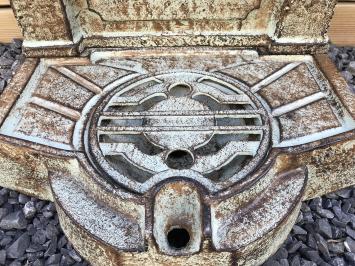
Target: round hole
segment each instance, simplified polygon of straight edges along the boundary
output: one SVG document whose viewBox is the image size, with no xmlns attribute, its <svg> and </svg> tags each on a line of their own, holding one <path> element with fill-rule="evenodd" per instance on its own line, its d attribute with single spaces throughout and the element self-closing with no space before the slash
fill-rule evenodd
<svg viewBox="0 0 355 266">
<path fill-rule="evenodd" d="M 182 228 L 173 228 L 168 232 L 167 237 L 168 243 L 172 248 L 179 249 L 185 248 L 188 244 L 190 240 L 190 235 L 188 231 L 186 229 Z"/>
<path fill-rule="evenodd" d="M 187 169 L 191 167 L 193 165 L 194 161 L 192 154 L 190 152 L 183 150 L 175 150 L 168 154 L 166 161 L 167 164 L 170 168 L 175 169 Z"/>
<path fill-rule="evenodd" d="M 189 85 L 185 84 L 173 84 L 169 89 L 169 93 L 171 96 L 178 97 L 183 97 L 189 95 L 191 92 L 191 87 Z"/>
</svg>

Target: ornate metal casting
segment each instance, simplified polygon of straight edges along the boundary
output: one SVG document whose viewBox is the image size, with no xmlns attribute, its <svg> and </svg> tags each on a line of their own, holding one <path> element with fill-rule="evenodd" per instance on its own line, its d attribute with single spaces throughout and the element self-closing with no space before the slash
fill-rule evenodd
<svg viewBox="0 0 355 266">
<path fill-rule="evenodd" d="M 180 2 L 158 1 L 165 4 L 165 12 L 153 1 L 54 1 L 48 3 L 13 0 L 13 5 L 25 35 L 24 49 L 28 56 L 43 57 L 26 59 L 9 85 L 0 97 L 0 185 L 55 202 L 63 229 L 78 251 L 93 265 L 259 265 L 277 250 L 293 226 L 302 201 L 355 183 L 355 96 L 323 52 L 327 41 L 324 31 L 324 21 L 329 21 L 334 2 L 321 1 L 308 5 L 300 1 L 247 1 L 241 5 L 238 1 L 188 1 L 186 5 Z M 33 16 L 45 13 L 50 7 L 54 16 L 33 21 Z"/>
</svg>

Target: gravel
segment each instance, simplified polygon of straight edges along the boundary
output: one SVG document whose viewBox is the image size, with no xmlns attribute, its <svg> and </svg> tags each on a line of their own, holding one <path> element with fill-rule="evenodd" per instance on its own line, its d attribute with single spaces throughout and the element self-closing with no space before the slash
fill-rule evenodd
<svg viewBox="0 0 355 266">
<path fill-rule="evenodd" d="M 355 265 L 355 188 L 348 188 L 331 194 L 302 203 L 301 211 L 296 224 L 284 244 L 263 266 L 340 266 Z M 0 188 L 0 265 L 19 266 L 68 265 L 81 266 L 88 265 L 73 248 L 64 235 L 60 227 L 57 214 L 53 203 L 26 196 L 4 188 Z M 9 45 L 0 45 L 0 93 L 11 79 L 21 57 L 21 41 L 15 41 Z M 350 85 L 350 89 L 355 93 L 355 48 L 330 47 L 329 55 Z"/>
<path fill-rule="evenodd" d="M 301 211 L 296 224 L 284 244 L 277 253 L 268 260 L 264 265 L 270 266 L 273 265 L 288 265 L 292 266 L 305 265 L 320 265 L 324 266 L 329 265 L 333 266 L 340 265 L 355 265 L 355 188 L 348 188 L 331 194 L 302 203 Z M 281 259 L 278 254 L 281 249 L 283 253 L 287 252 L 287 263 Z"/>
<path fill-rule="evenodd" d="M 0 94 L 2 91 L 7 85 L 18 65 L 20 60 L 22 57 L 21 52 L 21 48 L 22 42 L 19 40 L 14 40 L 11 44 L 7 45 L 2 45 L 0 42 Z"/>
<path fill-rule="evenodd" d="M 80 266 L 88 265 L 78 254 L 67 240 L 62 231 L 59 225 L 58 217 L 53 203 L 26 196 L 4 188 L 0 188 L 0 193 L 2 200 L 1 209 L 7 214 L 1 218 L 0 225 L 0 265 L 31 265 L 35 266 L 52 265 L 71 265 Z"/>
</svg>

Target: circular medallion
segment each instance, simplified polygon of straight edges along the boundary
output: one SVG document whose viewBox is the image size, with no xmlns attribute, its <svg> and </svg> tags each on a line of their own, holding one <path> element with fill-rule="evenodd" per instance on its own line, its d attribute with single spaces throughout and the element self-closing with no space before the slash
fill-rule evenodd
<svg viewBox="0 0 355 266">
<path fill-rule="evenodd" d="M 88 132 L 88 144 L 89 155 L 97 170 L 128 189 L 141 193 L 146 192 L 156 184 L 169 178 L 178 177 L 195 180 L 212 192 L 217 192 L 244 178 L 254 170 L 267 151 L 270 127 L 266 112 L 255 96 L 243 84 L 225 77 L 202 73 L 180 72 L 160 74 L 153 77 L 145 77 L 131 82 L 108 93 L 93 112 Z"/>
</svg>

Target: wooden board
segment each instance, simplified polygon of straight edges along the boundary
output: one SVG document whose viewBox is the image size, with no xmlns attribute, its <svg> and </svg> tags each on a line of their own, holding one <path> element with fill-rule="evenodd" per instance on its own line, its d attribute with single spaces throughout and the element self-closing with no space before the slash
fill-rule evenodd
<svg viewBox="0 0 355 266">
<path fill-rule="evenodd" d="M 17 38 L 21 38 L 22 36 L 20 29 L 17 24 L 16 20 L 14 16 L 11 8 L 0 8 L 0 42 L 7 43 L 12 41 L 12 39 Z"/>
<path fill-rule="evenodd" d="M 9 6 L 10 5 L 10 1 L 8 0 L 0 0 L 0 6 Z"/>
<path fill-rule="evenodd" d="M 329 33 L 331 40 L 334 44 L 341 46 L 355 46 L 355 2 L 346 2 L 340 3 L 336 6 L 335 13 L 330 26 Z M 21 38 L 21 32 L 17 24 L 12 11 L 10 7 L 2 7 L 0 10 L 0 42 L 10 42 L 14 38 Z M 8 4 L 10 0 L 0 0 L 0 4 Z"/>
<path fill-rule="evenodd" d="M 329 33 L 331 40 L 335 44 L 341 46 L 355 46 L 355 3 L 347 2 L 349 3 L 338 3 L 336 7 L 334 16 L 331 22 Z"/>
</svg>

